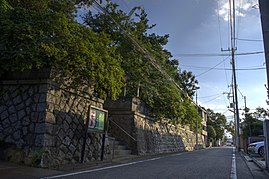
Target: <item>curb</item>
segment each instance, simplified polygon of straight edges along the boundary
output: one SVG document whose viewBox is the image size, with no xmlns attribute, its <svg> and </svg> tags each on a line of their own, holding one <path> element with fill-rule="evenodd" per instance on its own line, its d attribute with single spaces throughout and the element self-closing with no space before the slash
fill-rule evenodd
<svg viewBox="0 0 269 179">
<path fill-rule="evenodd" d="M 255 158 L 252 158 L 253 161 L 257 166 L 263 170 L 267 170 L 266 169 L 265 165 L 264 165 Z"/>
<path fill-rule="evenodd" d="M 269 172 L 267 168 L 266 170 L 266 166 L 260 162 L 255 158 L 252 158 L 253 162 L 267 175 L 269 176 Z"/>
<path fill-rule="evenodd" d="M 256 158 L 248 156 L 245 152 L 241 151 L 239 153 L 243 159 L 247 162 L 252 162 L 262 170 L 265 174 L 269 176 L 269 172 L 266 168 L 265 165 L 258 161 Z"/>
</svg>

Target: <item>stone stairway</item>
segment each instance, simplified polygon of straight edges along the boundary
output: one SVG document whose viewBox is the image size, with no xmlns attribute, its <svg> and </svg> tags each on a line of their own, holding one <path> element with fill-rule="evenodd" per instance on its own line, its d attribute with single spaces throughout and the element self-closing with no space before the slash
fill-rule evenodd
<svg viewBox="0 0 269 179">
<path fill-rule="evenodd" d="M 132 155 L 131 152 L 124 143 L 115 139 L 114 137 L 108 136 L 109 145 L 111 153 L 111 160 L 123 159 L 127 158 L 126 159 L 134 158 L 138 155 Z"/>
</svg>

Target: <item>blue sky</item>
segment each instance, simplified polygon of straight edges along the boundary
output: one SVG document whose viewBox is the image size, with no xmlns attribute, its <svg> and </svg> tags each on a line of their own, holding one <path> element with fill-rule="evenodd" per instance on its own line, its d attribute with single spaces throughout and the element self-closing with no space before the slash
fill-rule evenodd
<svg viewBox="0 0 269 179">
<path fill-rule="evenodd" d="M 111 0 L 120 5 L 121 9 L 128 13 L 134 6 L 142 6 L 148 15 L 149 23 L 157 25 L 151 32 L 161 35 L 170 34 L 169 43 L 165 46 L 180 63 L 179 68 L 182 70 L 192 71 L 197 78 L 199 82 L 200 89 L 198 91 L 198 103 L 202 106 L 224 114 L 231 120 L 232 114 L 226 109 L 230 102 L 227 98 L 227 94 L 222 94 L 229 91 L 228 85 L 231 84 L 232 75 L 231 70 L 223 70 L 231 68 L 230 61 L 231 57 L 213 56 L 187 56 L 184 54 L 222 54 L 221 49 L 229 49 L 230 40 L 227 16 L 227 6 L 228 0 L 133 0 Z M 264 51 L 262 37 L 259 9 L 255 8 L 258 0 L 236 0 L 237 7 L 236 30 L 236 38 L 240 39 L 259 40 L 257 41 L 249 41 L 237 40 L 237 53 L 259 52 Z M 239 108 L 244 108 L 244 103 L 242 95 L 247 97 L 247 107 L 254 110 L 257 106 L 266 107 L 266 90 L 264 86 L 266 83 L 266 73 L 265 69 L 257 70 L 238 70 L 236 74 L 237 75 Z M 264 62 L 265 58 L 263 53 L 254 55 L 246 55 L 236 56 L 236 69 L 242 69 L 265 68 Z M 208 69 L 215 67 L 212 71 Z"/>
<path fill-rule="evenodd" d="M 214 111 L 223 113 L 229 117 L 231 113 L 227 112 L 227 106 L 229 102 L 227 95 L 222 92 L 229 92 L 228 85 L 230 85 L 232 77 L 231 70 L 223 70 L 231 68 L 230 62 L 230 58 L 219 56 L 186 56 L 183 54 L 219 54 L 228 52 L 221 52 L 221 48 L 228 49 L 230 40 L 227 18 L 227 4 L 228 0 L 170 0 L 166 1 L 160 0 L 113 0 L 121 6 L 119 7 L 128 13 L 133 6 L 142 6 L 148 14 L 149 22 L 157 25 L 152 31 L 160 35 L 169 34 L 170 36 L 168 45 L 165 48 L 172 52 L 174 58 L 179 59 L 181 69 L 191 71 L 196 75 L 199 82 L 198 99 L 199 104 Z M 266 83 L 266 71 L 263 69 L 258 70 L 238 70 L 236 74 L 237 76 L 238 87 L 240 91 L 238 92 L 239 108 L 244 108 L 244 103 L 242 95 L 247 97 L 247 107 L 254 109 L 259 106 L 266 107 L 266 90 L 264 86 Z M 261 40 L 262 36 L 259 9 L 252 7 L 259 3 L 255 0 L 236 0 L 237 6 L 236 33 L 236 37 L 240 39 Z M 264 54 L 236 56 L 236 69 L 242 69 L 265 68 L 264 61 Z M 237 40 L 237 53 L 259 52 L 264 50 L 262 41 L 249 41 Z M 208 70 L 215 66 L 218 69 Z"/>
</svg>

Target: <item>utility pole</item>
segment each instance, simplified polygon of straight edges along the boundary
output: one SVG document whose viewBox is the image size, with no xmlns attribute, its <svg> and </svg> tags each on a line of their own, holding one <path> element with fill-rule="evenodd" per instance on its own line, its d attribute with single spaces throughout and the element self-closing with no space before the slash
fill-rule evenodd
<svg viewBox="0 0 269 179">
<path fill-rule="evenodd" d="M 265 57 L 267 76 L 267 94 L 269 100 L 269 92 L 268 90 L 269 84 L 269 11 L 268 9 L 269 5 L 269 1 L 267 0 L 259 0 L 259 6 L 261 17 L 262 28 L 263 34 L 263 39 L 264 45 Z M 264 127 L 265 145 L 265 154 L 266 168 L 268 171 L 269 167 L 269 120 L 265 120 L 264 122 L 263 129 Z M 269 105 L 269 101 L 268 99 L 267 102 Z"/>
<path fill-rule="evenodd" d="M 269 93 L 268 89 L 269 85 L 269 11 L 268 9 L 269 5 L 269 1 L 267 0 L 259 0 L 259 6 L 261 17 L 262 30 L 263 34 L 264 49 L 265 55 L 265 59 L 267 75 L 267 90 L 268 100 L 269 98 Z"/>
<path fill-rule="evenodd" d="M 229 0 L 230 12 L 229 10 L 230 16 L 230 25 L 231 43 L 231 50 L 229 47 L 228 50 L 221 50 L 224 51 L 231 51 L 231 55 L 232 57 L 231 61 L 232 67 L 233 87 L 233 94 L 234 112 L 235 127 L 236 137 L 235 135 L 236 143 L 236 147 L 239 152 L 240 150 L 240 143 L 239 124 L 239 120 L 240 122 L 239 115 L 238 101 L 237 92 L 237 83 L 236 79 L 235 60 L 235 49 L 236 51 L 235 36 L 235 0 Z"/>
<path fill-rule="evenodd" d="M 235 142 L 234 143 L 236 147 L 237 145 L 237 140 L 238 142 L 237 135 L 237 131 L 236 133 L 237 129 L 237 122 L 236 118 L 237 120 L 235 109 L 235 95 L 234 90 L 235 92 L 234 88 L 234 84 L 233 86 L 234 82 L 234 76 L 232 76 L 232 86 L 231 84 L 232 90 L 232 94 L 233 94 L 232 98 L 233 102 L 233 106 L 231 107 L 233 107 L 234 121 L 235 133 L 235 137 L 234 135 Z"/>
<path fill-rule="evenodd" d="M 235 51 L 233 47 L 232 50 L 232 66 L 234 85 L 234 92 L 235 108 L 235 113 L 236 129 L 236 146 L 238 151 L 240 151 L 240 142 L 239 125 L 239 112 L 238 103 L 237 90 L 237 86 L 236 75 L 235 66 L 234 51 Z"/>
</svg>

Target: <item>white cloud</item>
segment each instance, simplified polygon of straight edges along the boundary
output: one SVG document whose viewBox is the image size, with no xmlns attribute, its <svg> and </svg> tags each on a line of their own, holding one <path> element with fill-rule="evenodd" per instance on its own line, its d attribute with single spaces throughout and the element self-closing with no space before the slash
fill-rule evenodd
<svg viewBox="0 0 269 179">
<path fill-rule="evenodd" d="M 239 16 L 244 17 L 250 9 L 258 4 L 258 0 L 237 0 L 236 2 L 235 0 L 236 11 L 236 15 Z M 226 21 L 228 21 L 229 17 L 229 1 L 227 0 L 217 0 L 218 6 L 217 10 L 216 8 L 216 13 L 222 18 Z"/>
</svg>

